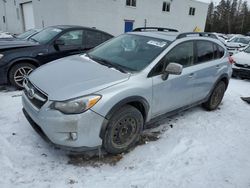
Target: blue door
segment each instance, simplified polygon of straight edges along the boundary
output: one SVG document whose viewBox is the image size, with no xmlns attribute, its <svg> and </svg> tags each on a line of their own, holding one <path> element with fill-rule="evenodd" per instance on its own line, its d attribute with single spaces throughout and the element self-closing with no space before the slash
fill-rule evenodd
<svg viewBox="0 0 250 188">
<path fill-rule="evenodd" d="M 125 20 L 125 32 L 129 32 L 133 30 L 133 25 L 134 21 L 129 20 L 131 21 L 127 20 Z"/>
</svg>

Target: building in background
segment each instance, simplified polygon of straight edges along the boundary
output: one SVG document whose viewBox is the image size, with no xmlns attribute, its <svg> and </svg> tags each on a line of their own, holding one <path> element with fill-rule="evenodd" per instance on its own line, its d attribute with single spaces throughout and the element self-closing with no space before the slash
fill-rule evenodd
<svg viewBox="0 0 250 188">
<path fill-rule="evenodd" d="M 134 28 L 147 26 L 168 27 L 177 29 L 180 31 L 193 31 L 198 29 L 204 31 L 207 14 L 208 4 L 195 0 L 0 0 L 0 30 L 7 31 L 14 33 L 19 33 L 32 28 L 42 28 L 47 26 L 63 24 L 75 25 L 79 25 L 98 28 L 114 35 L 118 35 L 124 32 L 132 30 Z"/>
</svg>

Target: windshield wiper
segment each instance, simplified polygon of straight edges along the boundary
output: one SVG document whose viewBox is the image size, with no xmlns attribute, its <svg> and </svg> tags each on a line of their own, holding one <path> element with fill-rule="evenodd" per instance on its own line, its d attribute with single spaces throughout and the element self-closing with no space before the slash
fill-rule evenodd
<svg viewBox="0 0 250 188">
<path fill-rule="evenodd" d="M 100 58 L 91 56 L 90 54 L 86 53 L 87 57 L 88 57 L 96 62 L 100 64 L 108 67 L 109 68 L 114 68 L 118 70 L 123 73 L 127 73 L 128 72 L 124 69 L 126 68 L 122 66 L 117 64 L 111 63 L 110 61 Z"/>
</svg>

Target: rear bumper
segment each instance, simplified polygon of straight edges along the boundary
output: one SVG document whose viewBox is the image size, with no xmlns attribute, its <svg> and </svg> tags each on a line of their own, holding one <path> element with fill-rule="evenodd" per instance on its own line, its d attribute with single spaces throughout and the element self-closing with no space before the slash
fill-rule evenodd
<svg viewBox="0 0 250 188">
<path fill-rule="evenodd" d="M 250 79 L 250 69 L 238 68 L 234 66 L 233 69 L 233 76 L 237 77 L 238 76 L 242 78 L 246 78 Z"/>
</svg>

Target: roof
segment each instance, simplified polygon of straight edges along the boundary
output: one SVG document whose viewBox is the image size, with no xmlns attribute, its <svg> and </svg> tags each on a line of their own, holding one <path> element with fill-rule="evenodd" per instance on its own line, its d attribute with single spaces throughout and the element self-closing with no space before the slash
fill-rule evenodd
<svg viewBox="0 0 250 188">
<path fill-rule="evenodd" d="M 65 29 L 78 28 L 90 28 L 88 27 L 81 26 L 75 25 L 56 25 L 54 26 L 49 26 L 51 27 L 55 27 L 61 29 Z"/>
<path fill-rule="evenodd" d="M 156 32 L 150 31 L 152 32 L 131 32 L 128 34 L 133 34 L 138 35 L 150 37 L 161 39 L 167 40 L 170 41 L 174 41 L 176 38 L 180 33 L 178 32 Z"/>
<path fill-rule="evenodd" d="M 92 27 L 93 28 L 89 27 L 76 25 L 57 25 L 53 26 L 48 26 L 51 27 L 52 27 L 64 30 L 69 29 L 89 29 L 99 31 L 104 33 L 113 37 L 113 35 L 104 31 L 100 30 L 97 29 Z"/>
</svg>

